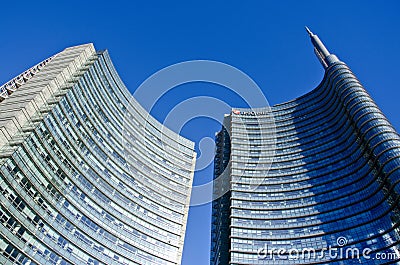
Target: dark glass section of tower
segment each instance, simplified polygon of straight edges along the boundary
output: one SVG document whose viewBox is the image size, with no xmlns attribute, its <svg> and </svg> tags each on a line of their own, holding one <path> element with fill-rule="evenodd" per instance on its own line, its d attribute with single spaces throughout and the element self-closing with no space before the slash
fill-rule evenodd
<svg viewBox="0 0 400 265">
<path fill-rule="evenodd" d="M 227 191 L 222 197 L 216 196 L 212 203 L 212 231 L 211 238 L 212 242 L 211 257 L 213 264 L 227 264 L 229 260 L 230 231 L 229 227 L 230 207 L 230 202 L 231 192 Z M 214 161 L 214 190 L 229 189 L 229 187 L 230 179 L 223 178 L 217 179 L 216 177 L 223 175 L 225 176 L 229 176 L 228 174 L 224 174 L 224 172 L 229 172 L 230 148 L 230 138 L 227 129 L 223 128 L 216 136 L 216 153 Z"/>
<path fill-rule="evenodd" d="M 347 65 L 328 52 L 316 35 L 310 33 L 317 55 L 325 69 L 325 75 L 320 85 L 309 93 L 294 100 L 273 106 L 271 110 L 275 121 L 276 144 L 270 168 L 263 167 L 263 159 L 271 155 L 270 145 L 262 144 L 269 140 L 270 134 L 255 133 L 271 126 L 268 120 L 264 123 L 264 113 L 246 109 L 235 110 L 224 119 L 232 142 L 221 148 L 217 147 L 216 160 L 224 153 L 230 153 L 229 182 L 231 191 L 213 203 L 212 249 L 211 264 L 394 264 L 399 260 L 400 226 L 399 214 L 400 170 L 400 137 Z M 220 212 L 221 199 L 227 201 L 229 196 L 229 219 L 215 218 Z M 250 187 L 255 178 L 260 185 L 256 188 Z M 225 231 L 225 235 L 213 236 L 219 231 Z M 361 255 L 348 253 L 357 249 Z M 361 253 L 366 249 L 371 251 L 365 256 Z M 258 165 L 252 169 L 255 157 Z M 217 144 L 219 139 L 224 129 L 217 135 Z M 333 255 L 329 254 L 327 249 L 333 249 Z M 278 255 L 279 248 L 284 250 Z M 229 241 L 225 243 L 228 235 Z"/>
</svg>

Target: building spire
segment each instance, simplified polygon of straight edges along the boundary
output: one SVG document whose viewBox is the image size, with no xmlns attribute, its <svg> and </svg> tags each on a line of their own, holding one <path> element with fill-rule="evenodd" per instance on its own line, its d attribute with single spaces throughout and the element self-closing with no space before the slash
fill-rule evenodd
<svg viewBox="0 0 400 265">
<path fill-rule="evenodd" d="M 324 68 L 326 68 L 333 63 L 339 61 L 337 57 L 329 52 L 318 36 L 311 32 L 311 30 L 306 26 L 305 28 L 311 39 L 311 41 L 314 47 L 314 51 Z"/>
<path fill-rule="evenodd" d="M 310 38 L 313 34 L 307 26 L 305 26 L 305 28 L 307 32 L 310 36 Z"/>
</svg>

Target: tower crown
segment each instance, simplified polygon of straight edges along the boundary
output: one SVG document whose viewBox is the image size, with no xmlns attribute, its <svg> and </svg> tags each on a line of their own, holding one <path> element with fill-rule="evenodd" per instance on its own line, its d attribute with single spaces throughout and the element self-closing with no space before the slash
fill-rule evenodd
<svg viewBox="0 0 400 265">
<path fill-rule="evenodd" d="M 314 51 L 321 64 L 322 64 L 325 69 L 329 67 L 332 64 L 340 60 L 333 54 L 331 54 L 316 34 L 315 34 L 307 27 L 305 27 L 307 32 L 309 35 L 311 39 L 311 41 L 314 47 Z"/>
</svg>

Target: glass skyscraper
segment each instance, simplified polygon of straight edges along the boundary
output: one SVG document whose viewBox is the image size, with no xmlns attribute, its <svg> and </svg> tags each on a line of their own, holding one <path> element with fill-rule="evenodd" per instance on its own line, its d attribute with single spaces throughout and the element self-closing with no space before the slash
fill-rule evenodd
<svg viewBox="0 0 400 265">
<path fill-rule="evenodd" d="M 91 43 L 66 49 L 37 65 L 0 87 L 0 264 L 180 264 L 184 240 L 195 161 L 194 144 L 164 127 L 148 114 L 132 97 L 117 74 L 107 51 L 96 52 Z"/>
<path fill-rule="evenodd" d="M 325 69 L 325 75 L 319 86 L 310 92 L 294 100 L 263 109 L 234 109 L 225 118 L 223 129 L 216 135 L 215 178 L 225 175 L 214 183 L 214 193 L 219 194 L 221 189 L 230 190 L 222 196 L 217 196 L 212 204 L 211 265 L 238 264 L 394 264 L 399 260 L 400 226 L 399 198 L 400 188 L 400 139 L 399 135 L 346 64 L 328 51 L 318 37 L 307 29 L 310 35 L 317 56 Z"/>
</svg>

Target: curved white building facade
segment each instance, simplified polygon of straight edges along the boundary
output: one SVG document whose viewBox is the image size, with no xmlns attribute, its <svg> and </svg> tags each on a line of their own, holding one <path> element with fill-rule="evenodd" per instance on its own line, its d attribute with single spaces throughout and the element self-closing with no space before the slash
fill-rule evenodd
<svg viewBox="0 0 400 265">
<path fill-rule="evenodd" d="M 66 49 L 37 67 L 21 76 L 1 87 L 2 99 L 0 109 L 0 264 L 180 264 L 181 260 L 195 161 L 194 143 L 165 128 L 147 113 L 132 97 L 115 70 L 107 51 L 97 53 L 91 43 Z"/>
</svg>

